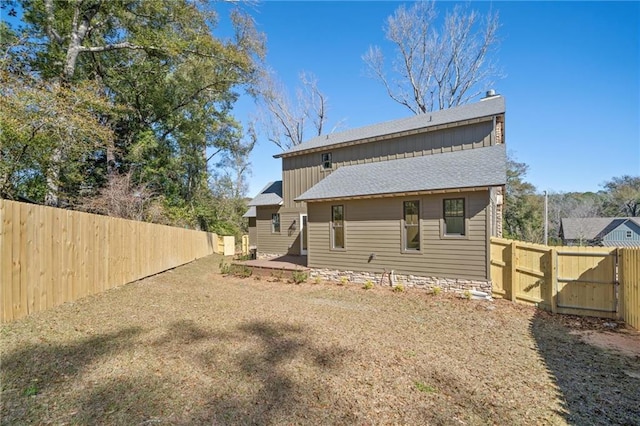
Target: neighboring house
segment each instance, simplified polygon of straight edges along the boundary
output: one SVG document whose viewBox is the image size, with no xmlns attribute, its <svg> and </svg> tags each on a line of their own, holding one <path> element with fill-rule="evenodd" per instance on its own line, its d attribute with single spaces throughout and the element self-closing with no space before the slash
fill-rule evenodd
<svg viewBox="0 0 640 426">
<path fill-rule="evenodd" d="M 640 218 L 636 217 L 616 218 L 598 218 L 561 218 L 560 235 L 564 245 L 573 246 L 599 246 L 622 247 L 640 247 Z"/>
<path fill-rule="evenodd" d="M 506 157 L 504 136 L 505 101 L 500 95 L 493 95 L 477 103 L 317 137 L 275 156 L 282 159 L 282 184 L 280 193 L 260 194 L 249 203 L 255 210 L 255 239 L 259 255 L 292 254 L 306 256 L 309 268 L 376 273 L 393 270 L 398 274 L 489 281 L 489 237 L 501 235 L 503 194 L 506 181 Z"/>
</svg>

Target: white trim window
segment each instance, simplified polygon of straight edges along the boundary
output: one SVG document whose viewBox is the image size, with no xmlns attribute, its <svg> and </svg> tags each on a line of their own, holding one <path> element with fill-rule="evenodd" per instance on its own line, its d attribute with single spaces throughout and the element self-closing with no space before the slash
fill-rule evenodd
<svg viewBox="0 0 640 426">
<path fill-rule="evenodd" d="M 271 232 L 274 233 L 280 233 L 280 214 L 278 213 L 274 213 L 272 214 L 271 225 Z"/>
<path fill-rule="evenodd" d="M 419 200 L 403 201 L 403 233 L 402 237 L 403 241 L 403 251 L 419 251 L 421 247 L 420 228 L 420 204 Z"/>
<path fill-rule="evenodd" d="M 454 199 L 443 199 L 444 236 L 466 236 L 465 209 L 465 198 L 456 198 Z"/>
<path fill-rule="evenodd" d="M 331 208 L 331 247 L 335 249 L 344 249 L 345 247 L 344 217 L 344 205 L 333 205 Z"/>
</svg>

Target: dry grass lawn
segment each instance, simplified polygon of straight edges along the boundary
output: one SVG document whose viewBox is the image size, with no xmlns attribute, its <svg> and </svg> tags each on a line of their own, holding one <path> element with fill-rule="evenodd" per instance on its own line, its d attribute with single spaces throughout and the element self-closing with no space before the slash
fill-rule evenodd
<svg viewBox="0 0 640 426">
<path fill-rule="evenodd" d="M 387 288 L 365 290 L 356 285 L 339 286 L 331 283 L 297 285 L 269 279 L 223 277 L 217 273 L 219 259 L 213 256 L 192 264 L 6 325 L 1 327 L 1 424 L 124 424 L 128 425 L 197 424 L 459 424 L 474 425 L 497 424 L 640 424 L 640 356 L 587 344 L 575 331 L 601 330 L 603 321 L 554 316 L 505 301 L 479 302 L 414 290 L 396 293 Z M 612 333 L 640 346 L 639 334 L 622 330 Z"/>
</svg>

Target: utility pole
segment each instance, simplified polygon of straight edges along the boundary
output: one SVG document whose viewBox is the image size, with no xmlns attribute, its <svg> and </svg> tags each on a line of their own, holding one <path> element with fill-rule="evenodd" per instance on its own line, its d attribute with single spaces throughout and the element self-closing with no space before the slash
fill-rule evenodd
<svg viewBox="0 0 640 426">
<path fill-rule="evenodd" d="M 544 245 L 548 245 L 548 195 L 546 189 L 544 192 Z"/>
</svg>

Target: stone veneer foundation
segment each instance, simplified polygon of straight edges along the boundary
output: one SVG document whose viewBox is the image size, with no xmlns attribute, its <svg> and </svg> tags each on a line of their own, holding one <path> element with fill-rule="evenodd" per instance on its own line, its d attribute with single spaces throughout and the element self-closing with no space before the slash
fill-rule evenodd
<svg viewBox="0 0 640 426">
<path fill-rule="evenodd" d="M 492 281 L 447 278 L 418 276 L 414 275 L 391 274 L 387 273 L 383 274 L 379 273 L 344 271 L 326 269 L 318 269 L 310 268 L 310 277 L 314 278 L 318 277 L 324 280 L 338 282 L 345 276 L 350 283 L 363 284 L 368 281 L 372 281 L 375 285 L 395 286 L 400 284 L 406 287 L 413 287 L 428 290 L 438 287 L 443 291 L 461 293 L 466 291 L 477 290 L 492 295 Z"/>
</svg>

